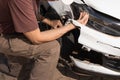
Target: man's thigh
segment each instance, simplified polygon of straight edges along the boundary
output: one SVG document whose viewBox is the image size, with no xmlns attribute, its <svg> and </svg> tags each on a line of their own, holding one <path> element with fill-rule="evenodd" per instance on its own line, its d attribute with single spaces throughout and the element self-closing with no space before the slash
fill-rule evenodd
<svg viewBox="0 0 120 80">
<path fill-rule="evenodd" d="M 36 55 L 43 55 L 41 54 L 45 51 L 49 51 L 53 49 L 55 48 L 53 47 L 60 47 L 58 42 L 56 40 L 44 43 L 42 43 L 38 45 L 34 45 L 29 42 L 31 41 L 27 41 L 29 40 L 23 37 L 15 38 L 10 38 L 0 37 L 0 48 L 1 48 L 0 52 L 5 54 L 17 56 L 21 56 L 31 58 L 35 57 L 33 56 Z"/>
</svg>

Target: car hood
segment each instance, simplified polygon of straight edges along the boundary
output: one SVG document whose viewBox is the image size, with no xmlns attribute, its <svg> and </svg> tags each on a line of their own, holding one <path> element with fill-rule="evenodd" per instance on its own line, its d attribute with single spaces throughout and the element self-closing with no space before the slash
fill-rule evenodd
<svg viewBox="0 0 120 80">
<path fill-rule="evenodd" d="M 120 0 L 84 0 L 85 3 L 95 9 L 101 12 L 111 16 L 115 18 L 120 19 L 120 9 L 119 11 L 120 4 Z"/>
</svg>

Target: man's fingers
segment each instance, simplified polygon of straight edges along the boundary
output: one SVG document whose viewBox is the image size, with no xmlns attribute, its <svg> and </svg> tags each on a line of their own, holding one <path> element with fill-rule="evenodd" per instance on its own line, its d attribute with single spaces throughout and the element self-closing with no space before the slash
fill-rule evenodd
<svg viewBox="0 0 120 80">
<path fill-rule="evenodd" d="M 62 27 L 63 25 L 60 20 L 59 22 L 59 26 Z"/>
<path fill-rule="evenodd" d="M 83 13 L 81 11 L 80 15 L 79 20 L 83 18 L 82 17 Z"/>
<path fill-rule="evenodd" d="M 86 14 L 86 12 L 81 12 L 80 15 L 79 19 L 82 19 Z"/>
<path fill-rule="evenodd" d="M 85 25 L 88 21 L 89 15 L 89 14 L 85 12 L 84 11 L 79 19 L 80 23 Z"/>
<path fill-rule="evenodd" d="M 89 16 L 87 13 L 81 21 L 84 23 L 82 24 L 86 24 L 88 20 Z"/>
<path fill-rule="evenodd" d="M 54 28 L 53 26 L 54 29 L 62 27 L 63 25 L 59 20 L 55 20 L 57 21 L 54 21 Z"/>
</svg>

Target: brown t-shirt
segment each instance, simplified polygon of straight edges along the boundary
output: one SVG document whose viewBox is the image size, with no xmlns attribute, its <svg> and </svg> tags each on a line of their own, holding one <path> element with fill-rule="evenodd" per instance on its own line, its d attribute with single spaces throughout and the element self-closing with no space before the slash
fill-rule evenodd
<svg viewBox="0 0 120 80">
<path fill-rule="evenodd" d="M 0 0 L 0 33 L 10 33 L 17 32 L 21 33 L 28 32 L 34 30 L 38 28 L 38 24 L 37 22 L 36 15 L 35 15 L 37 12 L 37 7 L 36 0 Z"/>
</svg>

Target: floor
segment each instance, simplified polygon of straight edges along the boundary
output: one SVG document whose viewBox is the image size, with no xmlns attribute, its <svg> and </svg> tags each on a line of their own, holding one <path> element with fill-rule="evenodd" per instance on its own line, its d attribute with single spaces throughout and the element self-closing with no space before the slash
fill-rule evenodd
<svg viewBox="0 0 120 80">
<path fill-rule="evenodd" d="M 115 79 L 102 77 L 98 77 L 93 75 L 94 76 L 90 76 L 83 74 L 79 75 L 79 76 L 75 74 L 70 70 L 68 69 L 63 65 L 59 63 L 58 65 L 58 69 L 56 71 L 56 75 L 54 76 L 59 78 L 56 80 L 120 80 L 120 79 Z M 18 80 L 14 77 L 12 77 L 2 73 L 0 73 L 0 80 Z M 25 79 L 24 78 L 24 80 L 25 80 Z"/>
</svg>

